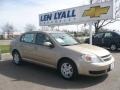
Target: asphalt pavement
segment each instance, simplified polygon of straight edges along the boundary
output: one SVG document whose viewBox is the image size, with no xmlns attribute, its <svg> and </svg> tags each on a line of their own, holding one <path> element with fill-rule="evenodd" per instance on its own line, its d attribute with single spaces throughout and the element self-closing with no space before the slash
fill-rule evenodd
<svg viewBox="0 0 120 90">
<path fill-rule="evenodd" d="M 12 58 L 10 54 L 2 55 L 3 59 L 3 61 L 0 61 L 0 90 L 120 90 L 120 51 L 116 52 L 112 52 L 112 54 L 115 58 L 115 69 L 112 71 L 107 75 L 101 77 L 97 77 L 79 76 L 80 77 L 76 80 L 72 81 L 67 81 L 61 78 L 54 69 L 39 65 L 37 65 L 29 63 L 24 62 L 22 65 L 18 66 L 13 64 L 12 62 Z"/>
</svg>

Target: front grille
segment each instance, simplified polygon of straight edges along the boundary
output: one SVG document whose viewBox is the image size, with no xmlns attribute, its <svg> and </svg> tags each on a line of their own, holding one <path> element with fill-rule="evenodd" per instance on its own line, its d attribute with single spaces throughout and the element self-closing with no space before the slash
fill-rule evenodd
<svg viewBox="0 0 120 90">
<path fill-rule="evenodd" d="M 111 57 L 104 59 L 104 61 L 108 61 L 111 60 Z"/>
<path fill-rule="evenodd" d="M 110 55 L 103 56 L 100 58 L 104 61 L 108 61 L 111 60 L 112 56 L 109 54 Z"/>
<path fill-rule="evenodd" d="M 110 53 L 109 55 L 103 56 L 100 58 L 105 58 L 110 56 Z"/>
</svg>

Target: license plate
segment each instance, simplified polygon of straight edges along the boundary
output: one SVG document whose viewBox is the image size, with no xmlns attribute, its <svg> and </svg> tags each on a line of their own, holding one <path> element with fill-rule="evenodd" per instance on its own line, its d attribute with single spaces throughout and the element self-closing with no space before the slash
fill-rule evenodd
<svg viewBox="0 0 120 90">
<path fill-rule="evenodd" d="M 110 65 L 110 69 L 113 70 L 114 68 L 114 63 L 113 63 Z"/>
</svg>

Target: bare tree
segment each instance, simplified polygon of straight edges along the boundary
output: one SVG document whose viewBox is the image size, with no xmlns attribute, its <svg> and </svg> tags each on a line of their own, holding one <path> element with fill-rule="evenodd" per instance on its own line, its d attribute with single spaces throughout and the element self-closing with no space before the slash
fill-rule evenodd
<svg viewBox="0 0 120 90">
<path fill-rule="evenodd" d="M 8 23 L 1 28 L 4 35 L 6 32 L 7 36 L 8 40 L 9 39 L 11 35 L 12 37 L 13 35 L 13 33 L 15 29 L 14 30 L 14 26 Z"/>
<path fill-rule="evenodd" d="M 96 20 L 98 21 L 93 24 L 95 28 L 95 33 L 98 33 L 101 29 L 102 28 L 107 25 L 111 23 L 113 23 L 117 21 L 115 20 Z"/>
<path fill-rule="evenodd" d="M 35 26 L 31 24 L 27 24 L 25 27 L 25 31 L 27 32 L 31 31 L 36 30 L 36 27 Z"/>
<path fill-rule="evenodd" d="M 119 19 L 117 20 L 97 20 L 93 25 L 95 28 L 95 33 L 98 33 L 101 29 L 102 28 L 107 25 L 113 23 L 117 21 L 120 21 Z M 120 11 L 120 7 L 118 7 L 117 9 L 116 7 L 116 11 L 115 14 L 119 13 Z M 101 2 L 107 1 L 111 1 L 109 0 L 97 0 L 96 1 L 100 2 L 103 1 Z M 90 0 L 90 4 L 92 4 L 94 0 Z"/>
</svg>

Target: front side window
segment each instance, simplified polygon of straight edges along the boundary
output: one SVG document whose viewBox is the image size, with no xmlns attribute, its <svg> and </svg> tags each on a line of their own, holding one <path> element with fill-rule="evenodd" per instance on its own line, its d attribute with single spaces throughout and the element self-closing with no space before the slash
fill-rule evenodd
<svg viewBox="0 0 120 90">
<path fill-rule="evenodd" d="M 36 35 L 32 34 L 24 34 L 21 39 L 22 42 L 30 43 L 34 43 L 34 36 Z"/>
<path fill-rule="evenodd" d="M 108 38 L 112 37 L 112 34 L 110 33 L 105 33 L 105 36 L 103 37 Z"/>
<path fill-rule="evenodd" d="M 36 44 L 40 45 L 44 45 L 44 43 L 49 42 L 50 42 L 50 38 L 46 35 L 41 33 L 38 33 L 36 37 Z"/>
<path fill-rule="evenodd" d="M 63 46 L 67 46 L 79 44 L 71 35 L 64 33 L 51 33 L 52 37 L 61 45 Z"/>
</svg>

